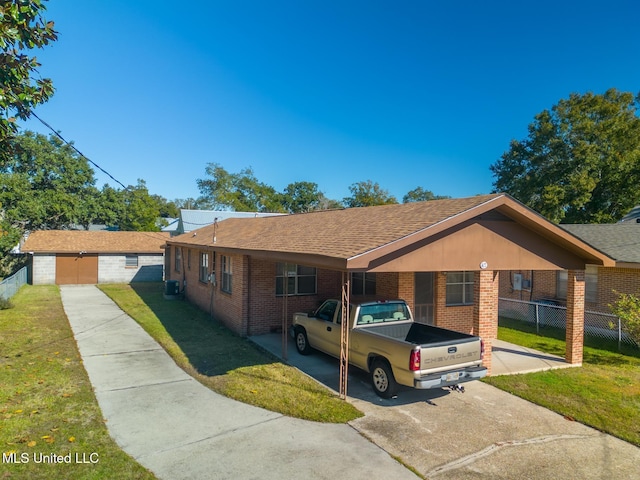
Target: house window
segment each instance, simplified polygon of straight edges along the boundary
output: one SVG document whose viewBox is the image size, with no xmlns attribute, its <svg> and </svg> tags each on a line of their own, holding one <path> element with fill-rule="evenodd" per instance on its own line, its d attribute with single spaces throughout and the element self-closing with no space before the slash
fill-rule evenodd
<svg viewBox="0 0 640 480">
<path fill-rule="evenodd" d="M 181 264 L 182 260 L 181 249 L 177 247 L 175 247 L 175 266 L 174 264 L 175 271 L 180 272 L 181 270 Z"/>
<path fill-rule="evenodd" d="M 311 267 L 293 264 L 276 263 L 276 295 L 280 296 L 284 295 L 285 277 L 285 272 L 287 279 L 287 296 L 316 294 L 316 285 L 317 275 L 315 267 Z"/>
<path fill-rule="evenodd" d="M 231 258 L 227 256 L 221 256 L 221 290 L 228 293 L 232 293 L 232 269 Z"/>
<path fill-rule="evenodd" d="M 126 255 L 125 260 L 125 267 L 138 267 L 138 256 L 136 255 Z"/>
<path fill-rule="evenodd" d="M 472 305 L 474 300 L 474 294 L 473 290 L 474 284 L 474 272 L 460 271 L 462 272 L 446 272 L 446 306 L 463 305 Z"/>
<path fill-rule="evenodd" d="M 351 295 L 376 295 L 376 274 L 367 272 L 355 272 L 351 274 Z"/>
<path fill-rule="evenodd" d="M 199 281 L 206 283 L 209 281 L 209 252 L 200 252 L 199 275 Z"/>
<path fill-rule="evenodd" d="M 597 303 L 598 283 L 598 267 L 596 266 L 587 265 L 585 271 L 585 302 Z M 568 272 L 567 270 L 557 272 L 556 294 L 557 298 L 566 300 L 567 296 Z"/>
</svg>

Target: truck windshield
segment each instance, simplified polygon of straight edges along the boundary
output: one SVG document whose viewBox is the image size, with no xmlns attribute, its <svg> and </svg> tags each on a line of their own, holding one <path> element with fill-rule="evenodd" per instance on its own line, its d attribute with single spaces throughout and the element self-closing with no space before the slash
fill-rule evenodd
<svg viewBox="0 0 640 480">
<path fill-rule="evenodd" d="M 359 325 L 374 323 L 391 322 L 396 322 L 405 321 L 410 319 L 408 308 L 404 302 L 386 302 L 373 304 L 361 305 L 356 324 Z"/>
</svg>

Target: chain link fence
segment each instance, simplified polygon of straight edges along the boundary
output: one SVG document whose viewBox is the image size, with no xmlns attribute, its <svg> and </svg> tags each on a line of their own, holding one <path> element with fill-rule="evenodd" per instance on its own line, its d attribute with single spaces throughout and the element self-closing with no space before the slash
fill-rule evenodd
<svg viewBox="0 0 640 480">
<path fill-rule="evenodd" d="M 499 316 L 535 325 L 537 334 L 542 329 L 551 327 L 566 330 L 566 307 L 553 300 L 541 300 L 534 302 L 516 300 L 503 298 L 499 298 Z M 585 311 L 585 335 L 610 340 L 617 341 L 619 348 L 622 343 L 637 345 L 634 341 L 624 330 L 624 326 L 619 318 L 614 315 L 601 312 Z"/>
<path fill-rule="evenodd" d="M 21 287 L 27 283 L 27 274 L 28 268 L 24 267 L 13 275 L 3 280 L 0 284 L 0 299 L 8 300 L 14 296 Z"/>
</svg>

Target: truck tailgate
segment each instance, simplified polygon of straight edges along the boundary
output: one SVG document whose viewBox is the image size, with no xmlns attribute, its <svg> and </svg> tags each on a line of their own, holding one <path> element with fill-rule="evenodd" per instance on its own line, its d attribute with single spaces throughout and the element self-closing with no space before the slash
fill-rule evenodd
<svg viewBox="0 0 640 480">
<path fill-rule="evenodd" d="M 452 365 L 456 368 L 462 368 L 474 365 L 478 365 L 481 361 L 481 342 L 479 338 L 469 340 L 444 342 L 440 344 L 425 345 L 421 347 L 421 371 L 424 373 L 434 372 L 449 369 Z"/>
</svg>

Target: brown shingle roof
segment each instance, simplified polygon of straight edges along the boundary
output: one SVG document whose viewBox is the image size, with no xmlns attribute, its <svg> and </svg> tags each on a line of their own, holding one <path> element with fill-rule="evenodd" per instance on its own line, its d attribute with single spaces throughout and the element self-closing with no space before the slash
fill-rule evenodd
<svg viewBox="0 0 640 480">
<path fill-rule="evenodd" d="M 62 230 L 44 230 L 32 232 L 21 248 L 21 252 L 50 253 L 77 253 L 81 251 L 89 253 L 163 253 L 163 248 L 166 242 L 170 238 L 170 234 L 165 232 L 132 232 L 110 231 L 84 231 Z"/>
<path fill-rule="evenodd" d="M 334 210 L 320 211 L 302 214 L 262 218 L 240 219 L 228 219 L 218 223 L 217 227 L 212 225 L 172 238 L 170 242 L 190 245 L 213 246 L 214 230 L 216 237 L 215 247 L 258 251 L 309 254 L 342 259 L 348 259 L 398 240 L 498 198 L 500 193 L 466 198 Z"/>
</svg>

